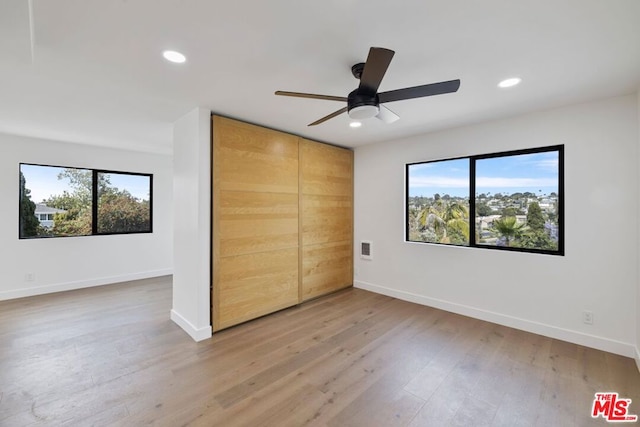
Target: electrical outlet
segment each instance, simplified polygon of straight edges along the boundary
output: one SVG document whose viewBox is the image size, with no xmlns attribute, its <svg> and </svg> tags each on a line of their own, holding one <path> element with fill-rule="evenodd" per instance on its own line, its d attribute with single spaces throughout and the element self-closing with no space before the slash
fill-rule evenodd
<svg viewBox="0 0 640 427">
<path fill-rule="evenodd" d="M 583 311 L 583 323 L 585 324 L 592 325 L 593 323 L 593 316 L 594 318 L 593 312 L 589 311 Z"/>
<path fill-rule="evenodd" d="M 25 281 L 30 282 L 36 281 L 35 280 L 35 274 L 33 272 L 29 272 L 25 274 Z"/>
</svg>

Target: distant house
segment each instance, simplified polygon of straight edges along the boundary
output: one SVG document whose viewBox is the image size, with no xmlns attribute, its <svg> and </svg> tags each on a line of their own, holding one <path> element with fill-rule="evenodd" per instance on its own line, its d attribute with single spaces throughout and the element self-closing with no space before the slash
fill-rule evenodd
<svg viewBox="0 0 640 427">
<path fill-rule="evenodd" d="M 49 207 L 44 204 L 36 204 L 36 208 L 34 213 L 36 217 L 39 221 L 41 226 L 48 228 L 52 228 L 54 225 L 54 215 L 57 213 L 65 213 L 66 211 L 60 209 Z"/>
</svg>

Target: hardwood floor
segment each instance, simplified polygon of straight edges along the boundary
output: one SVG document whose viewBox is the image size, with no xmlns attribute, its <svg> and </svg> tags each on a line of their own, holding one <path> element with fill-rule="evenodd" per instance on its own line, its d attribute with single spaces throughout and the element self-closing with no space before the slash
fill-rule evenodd
<svg viewBox="0 0 640 427">
<path fill-rule="evenodd" d="M 568 426 L 607 425 L 603 419 L 591 419 L 590 413 L 595 391 L 613 391 L 633 400 L 629 412 L 640 415 L 640 375 L 631 359 L 351 288 L 215 334 L 212 339 L 196 343 L 168 319 L 171 302 L 171 278 L 161 278 L 23 299 L 0 302 L 0 426 L 62 425 L 81 426 L 97 425 L 136 426 L 150 424 L 164 426 L 459 426 Z"/>
</svg>

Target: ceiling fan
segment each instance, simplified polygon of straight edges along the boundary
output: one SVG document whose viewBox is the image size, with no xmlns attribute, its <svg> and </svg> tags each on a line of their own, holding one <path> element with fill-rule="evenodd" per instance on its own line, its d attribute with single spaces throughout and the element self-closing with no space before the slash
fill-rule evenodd
<svg viewBox="0 0 640 427">
<path fill-rule="evenodd" d="M 322 95 L 287 91 L 275 91 L 277 95 L 346 102 L 347 106 L 336 111 L 308 125 L 313 126 L 320 124 L 343 113 L 347 112 L 350 118 L 359 120 L 376 117 L 387 123 L 395 122 L 400 117 L 381 104 L 396 101 L 430 96 L 456 92 L 461 84 L 459 79 L 435 83 L 378 93 L 379 86 L 389 66 L 395 52 L 388 49 L 377 47 L 371 47 L 366 62 L 353 65 L 351 69 L 353 76 L 361 81 L 359 86 L 346 97 Z"/>
</svg>

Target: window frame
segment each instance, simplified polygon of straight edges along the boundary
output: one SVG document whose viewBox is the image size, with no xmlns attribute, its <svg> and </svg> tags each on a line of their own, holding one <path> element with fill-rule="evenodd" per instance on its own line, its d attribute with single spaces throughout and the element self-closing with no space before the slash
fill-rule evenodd
<svg viewBox="0 0 640 427">
<path fill-rule="evenodd" d="M 116 235 L 141 234 L 153 234 L 153 173 L 149 173 L 122 171 L 105 169 L 96 169 L 85 167 L 62 166 L 58 165 L 32 163 L 26 162 L 19 162 L 18 172 L 22 174 L 22 165 L 58 168 L 67 169 L 75 169 L 88 171 L 92 172 L 91 193 L 91 232 L 88 234 L 49 236 L 22 236 L 20 230 L 21 226 L 20 207 L 21 200 L 20 187 L 18 193 L 18 236 L 20 240 L 45 239 L 55 238 L 78 237 Z M 113 174 L 149 177 L 149 226 L 148 230 L 138 231 L 107 232 L 98 232 L 98 174 Z"/>
<path fill-rule="evenodd" d="M 405 194 L 404 207 L 405 211 L 404 220 L 405 224 L 404 239 L 405 243 L 429 244 L 434 245 L 464 247 L 504 251 L 533 253 L 549 255 L 564 256 L 565 252 L 564 190 L 564 144 L 555 145 L 490 153 L 477 155 L 405 163 Z M 476 161 L 481 160 L 495 158 L 544 153 L 547 152 L 558 152 L 558 179 L 557 200 L 558 246 L 557 250 L 490 245 L 476 242 Z M 469 241 L 467 245 L 410 240 L 409 202 L 410 198 L 410 166 L 446 161 L 467 159 L 469 163 L 469 193 L 468 197 L 469 207 Z"/>
<path fill-rule="evenodd" d="M 127 172 L 108 170 L 96 169 L 92 169 L 92 235 L 111 235 L 134 234 L 148 234 L 153 232 L 153 174 L 133 172 Z M 149 177 L 149 230 L 141 231 L 113 232 L 98 232 L 98 208 L 99 204 L 98 183 L 98 174 L 116 174 Z"/>
</svg>

